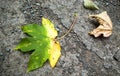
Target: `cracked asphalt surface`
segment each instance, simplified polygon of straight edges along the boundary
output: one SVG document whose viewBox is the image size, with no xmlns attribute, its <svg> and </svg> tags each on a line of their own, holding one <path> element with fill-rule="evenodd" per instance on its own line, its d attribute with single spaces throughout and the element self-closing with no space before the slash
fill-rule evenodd
<svg viewBox="0 0 120 76">
<path fill-rule="evenodd" d="M 94 1 L 98 6 L 101 9 L 95 11 L 91 10 L 85 9 L 83 5 L 83 0 L 0 0 L 0 76 L 120 76 L 120 23 L 120 0 L 94 0 Z M 48 62 L 46 62 L 44 66 L 41 68 L 31 72 L 27 73 L 26 74 L 27 63 L 29 59 L 30 54 L 29 53 L 25 53 L 25 54 L 19 51 L 16 51 L 13 49 L 25 35 L 23 33 L 20 28 L 20 26 L 31 23 L 36 23 L 40 24 L 42 16 L 43 17 L 50 19 L 55 25 L 55 26 L 59 33 L 59 36 L 63 35 L 69 28 L 71 23 L 72 23 L 74 16 L 75 12 L 76 14 L 77 12 L 79 17 L 72 31 L 65 38 L 60 40 L 62 51 L 61 49 L 62 54 L 55 68 L 53 70 L 50 66 Z M 96 27 L 88 17 L 89 14 L 95 14 L 103 12 L 103 11 L 107 11 L 107 12 L 111 19 L 113 23 L 113 34 L 108 38 L 98 37 L 100 38 L 95 38 L 91 36 L 87 35 L 89 34 L 87 33 Z"/>
</svg>

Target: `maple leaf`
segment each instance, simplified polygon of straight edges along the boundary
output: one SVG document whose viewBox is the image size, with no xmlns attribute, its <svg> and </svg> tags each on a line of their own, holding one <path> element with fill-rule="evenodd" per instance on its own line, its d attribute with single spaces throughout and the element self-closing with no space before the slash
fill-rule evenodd
<svg viewBox="0 0 120 76">
<path fill-rule="evenodd" d="M 95 29 L 88 34 L 93 35 L 96 37 L 100 36 L 102 33 L 104 37 L 109 37 L 112 33 L 112 23 L 110 17 L 108 16 L 106 11 L 105 11 L 101 13 L 96 15 L 90 15 L 90 17 L 97 19 L 100 25 Z"/>
<path fill-rule="evenodd" d="M 54 24 L 49 21 L 48 19 L 42 18 L 42 23 L 41 25 L 35 24 L 30 24 L 23 26 L 22 27 L 23 32 L 29 35 L 28 36 L 27 38 L 23 38 L 20 42 L 16 47 L 15 49 L 20 50 L 23 52 L 26 52 L 33 51 L 31 55 L 30 54 L 30 58 L 28 64 L 28 70 L 27 70 L 28 72 L 36 69 L 42 67 L 45 62 L 49 59 L 51 67 L 54 67 L 56 64 L 61 54 L 60 49 L 61 51 L 60 45 L 61 44 L 57 41 L 55 39 L 58 34 L 54 27 Z"/>
<path fill-rule="evenodd" d="M 92 0 L 84 0 L 84 7 L 88 9 L 96 10 L 99 9 L 98 7 L 95 3 L 94 4 Z"/>
</svg>

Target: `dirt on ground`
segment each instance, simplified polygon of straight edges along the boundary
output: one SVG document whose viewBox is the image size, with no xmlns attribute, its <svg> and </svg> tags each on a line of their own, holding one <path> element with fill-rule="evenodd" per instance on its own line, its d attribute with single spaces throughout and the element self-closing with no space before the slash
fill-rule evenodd
<svg viewBox="0 0 120 76">
<path fill-rule="evenodd" d="M 120 0 L 93 0 L 98 6 L 101 9 L 97 10 L 93 10 L 85 9 L 83 5 L 83 0 L 0 0 L 0 76 L 120 76 Z M 55 25 L 55 26 L 59 33 L 59 36 L 62 36 L 69 28 L 73 20 L 75 12 L 76 13 L 78 14 L 78 19 L 73 29 L 65 38 L 60 40 L 60 45 L 61 43 L 62 51 L 61 49 L 62 54 L 55 68 L 51 68 L 48 61 L 47 61 L 43 67 L 36 70 L 28 73 L 26 72 L 27 68 L 27 63 L 29 59 L 30 54 L 28 53 L 23 53 L 19 51 L 15 51 L 14 49 L 15 47 L 25 35 L 22 32 L 20 27 L 26 24 L 35 23 L 40 24 L 41 22 L 41 18 L 44 17 L 50 19 Z M 106 10 L 111 19 L 113 23 L 113 32 L 111 36 L 107 38 L 101 37 L 96 38 L 92 36 L 88 35 L 89 34 L 87 33 L 97 27 L 95 25 L 88 16 L 88 15 L 93 14 L 97 14 L 102 12 Z"/>
</svg>

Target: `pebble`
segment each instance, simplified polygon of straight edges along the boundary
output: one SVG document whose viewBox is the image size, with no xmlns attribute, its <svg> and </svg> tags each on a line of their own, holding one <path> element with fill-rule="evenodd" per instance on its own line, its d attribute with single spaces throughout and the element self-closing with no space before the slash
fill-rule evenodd
<svg viewBox="0 0 120 76">
<path fill-rule="evenodd" d="M 109 5 L 109 3 L 106 3 L 106 5 Z"/>
<path fill-rule="evenodd" d="M 104 68 L 109 69 L 112 65 L 108 63 L 105 62 L 104 64 Z"/>
<path fill-rule="evenodd" d="M 8 52 L 10 52 L 12 50 L 9 48 L 4 49 Z"/>
<path fill-rule="evenodd" d="M 116 61 L 120 61 L 120 50 L 116 52 L 113 57 Z"/>
<path fill-rule="evenodd" d="M 55 30 L 60 31 L 60 28 L 58 27 L 55 28 L 57 29 Z"/>
<path fill-rule="evenodd" d="M 88 71 L 86 70 L 82 70 L 81 76 L 89 76 L 87 75 Z"/>
<path fill-rule="evenodd" d="M 36 3 L 36 5 L 40 6 L 40 3 Z"/>
<path fill-rule="evenodd" d="M 0 52 L 0 56 L 3 56 L 3 54 L 4 53 Z"/>
<path fill-rule="evenodd" d="M 26 11 L 22 12 L 25 14 L 28 12 Z"/>
</svg>

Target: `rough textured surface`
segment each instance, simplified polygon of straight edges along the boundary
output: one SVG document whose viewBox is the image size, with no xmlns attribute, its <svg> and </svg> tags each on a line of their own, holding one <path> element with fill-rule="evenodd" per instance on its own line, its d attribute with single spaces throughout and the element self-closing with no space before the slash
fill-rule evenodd
<svg viewBox="0 0 120 76">
<path fill-rule="evenodd" d="M 89 10 L 84 8 L 83 5 L 83 0 L 0 0 L 0 76 L 120 76 L 120 45 L 120 0 L 95 0 L 95 1 L 98 5 L 100 9 L 95 11 Z M 27 64 L 29 57 L 30 54 L 26 53 L 25 54 L 20 52 L 13 49 L 24 35 L 21 31 L 20 26 L 31 23 L 40 23 L 41 19 L 42 15 L 43 16 L 49 19 L 55 24 L 60 36 L 64 34 L 70 26 L 70 25 L 73 20 L 74 13 L 78 13 L 79 17 L 79 18 L 72 32 L 67 36 L 64 39 L 60 40 L 62 49 L 62 55 L 59 60 L 59 61 L 54 69 L 51 68 L 48 62 L 46 62 L 44 66 L 41 68 L 36 70 L 29 73 L 26 73 Z M 98 37 L 100 38 L 95 38 L 91 36 L 88 35 L 88 32 L 95 28 L 95 26 L 88 17 L 89 14 L 96 14 L 104 11 L 107 11 L 113 23 L 113 35 L 108 38 Z"/>
</svg>

